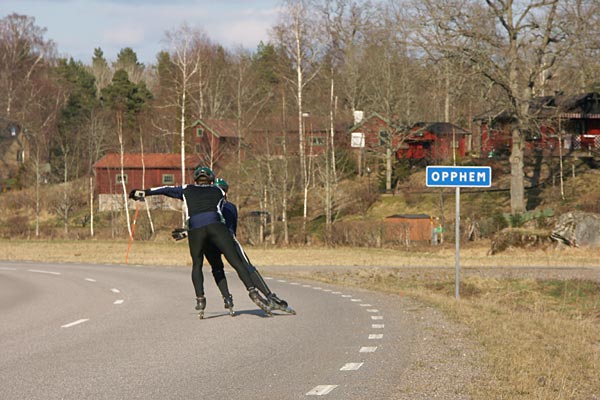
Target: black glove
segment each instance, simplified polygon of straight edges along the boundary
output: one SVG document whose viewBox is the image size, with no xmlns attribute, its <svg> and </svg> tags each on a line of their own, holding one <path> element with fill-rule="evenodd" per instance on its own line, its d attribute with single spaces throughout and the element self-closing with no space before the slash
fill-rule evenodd
<svg viewBox="0 0 600 400">
<path fill-rule="evenodd" d="M 145 191 L 140 189 L 133 189 L 129 194 L 129 198 L 130 198 L 137 201 L 138 200 L 139 200 L 143 201 L 145 198 Z"/>
<path fill-rule="evenodd" d="M 184 239 L 188 236 L 188 233 L 186 229 L 184 229 L 178 228 L 180 229 L 176 229 L 171 232 L 171 236 L 177 241 Z"/>
</svg>

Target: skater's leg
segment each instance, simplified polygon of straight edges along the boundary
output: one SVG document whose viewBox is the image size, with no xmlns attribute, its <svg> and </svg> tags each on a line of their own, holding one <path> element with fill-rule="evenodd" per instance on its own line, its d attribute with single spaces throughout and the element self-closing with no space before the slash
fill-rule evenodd
<svg viewBox="0 0 600 400">
<path fill-rule="evenodd" d="M 211 270 L 216 284 L 220 291 L 223 298 L 230 297 L 231 295 L 229 290 L 227 281 L 224 270 L 224 265 L 221 256 L 221 252 L 211 243 L 206 243 L 204 252 L 207 260 L 211 266 Z"/>
<path fill-rule="evenodd" d="M 254 287 L 255 287 L 266 296 L 268 296 L 272 293 L 268 286 L 256 268 L 253 266 L 243 248 L 237 239 L 238 238 L 233 237 L 237 252 L 244 264 L 244 266 L 250 275 Z"/>
<path fill-rule="evenodd" d="M 244 265 L 244 263 L 237 251 L 235 243 L 231 234 L 223 224 L 212 224 L 207 226 L 207 230 L 210 240 L 223 254 L 229 263 L 236 271 L 249 293 L 250 298 L 264 311 L 269 315 L 271 315 L 271 309 L 267 301 L 262 297 L 254 286 L 252 280 L 248 271 Z"/>
<path fill-rule="evenodd" d="M 257 289 L 261 291 L 266 297 L 269 302 L 271 308 L 295 314 L 295 311 L 288 305 L 287 301 L 280 298 L 274 293 L 270 289 L 257 269 L 253 266 L 243 248 L 235 236 L 234 239 L 238 253 L 242 259 L 246 268 L 249 272 L 253 283 Z"/>
<path fill-rule="evenodd" d="M 203 253 L 203 242 L 205 234 L 202 228 L 189 231 L 188 236 L 188 241 L 190 253 L 192 260 L 192 270 L 191 277 L 197 299 L 198 298 L 204 297 L 203 275 L 202 270 L 204 254 Z"/>
</svg>

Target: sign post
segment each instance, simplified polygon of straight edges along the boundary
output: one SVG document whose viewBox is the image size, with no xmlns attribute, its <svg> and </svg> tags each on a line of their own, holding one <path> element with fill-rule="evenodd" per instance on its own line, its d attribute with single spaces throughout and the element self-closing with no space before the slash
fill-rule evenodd
<svg viewBox="0 0 600 400">
<path fill-rule="evenodd" d="M 456 191 L 455 226 L 455 298 L 459 300 L 460 264 L 460 187 L 491 187 L 491 167 L 437 166 L 426 166 L 426 187 L 455 187 Z"/>
</svg>

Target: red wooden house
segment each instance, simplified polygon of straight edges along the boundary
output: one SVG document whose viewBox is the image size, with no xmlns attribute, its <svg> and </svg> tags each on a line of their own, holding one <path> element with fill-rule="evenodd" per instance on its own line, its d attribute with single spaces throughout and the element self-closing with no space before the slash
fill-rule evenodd
<svg viewBox="0 0 600 400">
<path fill-rule="evenodd" d="M 123 190 L 121 181 L 125 181 L 126 193 L 135 188 L 145 188 L 169 185 L 181 185 L 181 154 L 171 153 L 154 153 L 146 154 L 132 153 L 124 154 L 123 167 L 123 175 L 121 171 L 120 153 L 109 153 L 94 164 L 94 170 L 96 182 L 96 193 L 98 194 L 100 211 L 106 211 L 112 209 L 121 209 L 123 201 Z M 195 166 L 201 161 L 199 155 L 187 155 L 186 160 L 186 183 L 192 182 L 192 176 Z"/>
<path fill-rule="evenodd" d="M 435 123 L 420 123 L 416 124 L 409 130 L 401 144 L 397 147 L 396 154 L 398 159 L 442 161 L 451 160 L 455 157 L 464 157 L 467 152 L 467 146 L 471 133 L 455 125 L 444 122 L 437 122 Z"/>
<path fill-rule="evenodd" d="M 400 138 L 396 135 L 397 129 L 390 121 L 390 120 L 375 112 L 365 118 L 358 120 L 349 132 L 351 137 L 355 139 L 355 143 L 351 145 L 355 148 L 364 148 L 368 150 L 379 150 L 387 148 L 391 142 L 391 148 L 397 148 Z M 362 143 L 357 142 L 360 136 Z"/>
<path fill-rule="evenodd" d="M 194 152 L 203 156 L 203 162 L 213 168 L 217 163 L 224 164 L 233 159 L 237 159 L 237 153 L 242 136 L 238 129 L 235 121 L 231 120 L 227 120 L 208 119 L 206 120 L 197 120 L 192 125 L 193 136 L 192 140 Z"/>
<path fill-rule="evenodd" d="M 600 93 L 591 93 L 574 96 L 557 95 L 541 97 L 533 99 L 530 104 L 530 115 L 533 122 L 526 133 L 526 152 L 541 151 L 557 155 L 559 143 L 559 131 L 563 141 L 563 152 L 571 152 L 600 153 Z M 476 118 L 480 125 L 477 144 L 482 156 L 491 156 L 501 154 L 509 154 L 512 143 L 511 136 L 511 131 L 515 121 L 512 115 L 505 111 L 494 113 L 486 113 Z"/>
<path fill-rule="evenodd" d="M 288 155 L 296 156 L 299 152 L 299 135 L 298 120 L 296 116 L 287 119 L 285 128 L 278 119 L 262 123 L 269 128 L 260 128 L 252 130 L 249 135 L 245 138 L 244 145 L 256 153 L 261 154 L 268 154 L 272 156 L 282 156 L 284 153 L 284 142 L 286 146 L 285 151 Z M 308 157 L 322 155 L 327 150 L 327 142 L 331 140 L 331 126 L 329 118 L 307 114 L 303 117 L 305 146 L 305 153 Z M 333 129 L 334 131 L 334 141 L 336 148 L 347 148 L 349 143 L 347 133 L 347 124 L 343 121 L 335 121 Z"/>
</svg>

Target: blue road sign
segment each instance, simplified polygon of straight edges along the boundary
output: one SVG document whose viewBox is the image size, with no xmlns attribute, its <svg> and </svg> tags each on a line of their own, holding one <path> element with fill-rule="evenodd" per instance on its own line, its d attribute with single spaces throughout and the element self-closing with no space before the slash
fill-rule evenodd
<svg viewBox="0 0 600 400">
<path fill-rule="evenodd" d="M 478 167 L 452 166 L 426 166 L 426 187 L 491 187 L 491 167 L 487 166 Z"/>
</svg>

